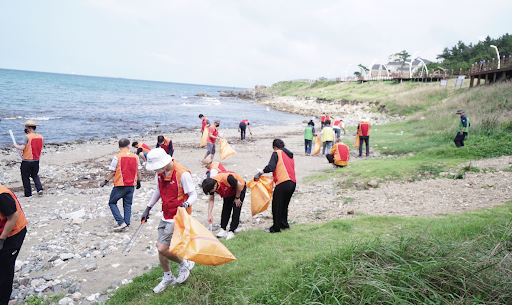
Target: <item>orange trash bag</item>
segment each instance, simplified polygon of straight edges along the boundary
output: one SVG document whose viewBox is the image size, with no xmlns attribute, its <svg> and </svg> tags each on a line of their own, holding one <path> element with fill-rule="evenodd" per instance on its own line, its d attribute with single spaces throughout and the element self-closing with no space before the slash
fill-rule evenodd
<svg viewBox="0 0 512 305">
<path fill-rule="evenodd" d="M 360 146 L 360 141 L 359 134 L 356 134 L 356 136 L 354 144 L 354 148 L 356 148 Z"/>
<path fill-rule="evenodd" d="M 267 210 L 270 203 L 273 191 L 273 177 L 261 176 L 256 182 L 253 177 L 247 184 L 247 188 L 251 189 L 251 206 L 252 216 Z"/>
<path fill-rule="evenodd" d="M 236 152 L 230 145 L 229 145 L 227 140 L 225 139 L 221 139 L 220 142 L 220 149 L 219 154 L 222 161 L 231 156 L 237 153 Z"/>
<path fill-rule="evenodd" d="M 173 235 L 171 240 L 170 249 L 171 253 L 185 259 L 204 265 L 211 265 L 215 266 L 229 262 L 236 259 L 228 249 L 206 228 L 200 223 L 189 215 L 183 207 L 178 207 L 178 211 L 174 218 L 175 223 Z"/>
<path fill-rule="evenodd" d="M 314 149 L 312 155 L 316 155 L 320 153 L 322 145 L 321 140 L 321 138 L 315 135 L 314 138 Z"/>
<path fill-rule="evenodd" d="M 206 125 L 203 131 L 202 137 L 201 140 L 200 147 L 203 147 L 207 145 L 207 141 L 209 133 L 209 125 Z"/>
</svg>

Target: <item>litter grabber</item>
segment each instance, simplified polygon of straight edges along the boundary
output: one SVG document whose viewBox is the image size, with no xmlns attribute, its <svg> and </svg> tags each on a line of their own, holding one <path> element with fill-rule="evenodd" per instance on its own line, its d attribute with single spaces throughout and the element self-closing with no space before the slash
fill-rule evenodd
<svg viewBox="0 0 512 305">
<path fill-rule="evenodd" d="M 13 134 L 12 130 L 9 130 L 9 132 L 13 142 L 13 144 L 16 144 L 17 145 L 15 138 Z M 17 151 L 20 158 L 21 160 L 22 158 L 22 157 L 21 153 L 17 148 L 16 151 Z"/>
<path fill-rule="evenodd" d="M 135 241 L 138 235 L 146 221 L 146 219 L 143 219 L 141 222 L 141 223 L 136 231 L 130 240 L 122 251 L 122 253 L 127 252 L 129 252 Z"/>
</svg>

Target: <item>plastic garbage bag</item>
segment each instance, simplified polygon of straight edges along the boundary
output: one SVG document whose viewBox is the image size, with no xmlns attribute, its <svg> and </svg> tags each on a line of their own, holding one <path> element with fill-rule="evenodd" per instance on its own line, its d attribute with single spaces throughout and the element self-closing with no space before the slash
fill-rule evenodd
<svg viewBox="0 0 512 305">
<path fill-rule="evenodd" d="M 314 138 L 314 147 L 312 155 L 316 155 L 320 153 L 322 145 L 321 138 L 315 135 Z"/>
<path fill-rule="evenodd" d="M 175 217 L 174 232 L 171 240 L 170 249 L 171 253 L 185 259 L 204 265 L 211 265 L 215 266 L 229 262 L 236 259 L 230 251 L 206 228 L 200 223 L 188 214 L 184 208 L 179 207 Z"/>
<path fill-rule="evenodd" d="M 360 145 L 360 141 L 359 134 L 356 134 L 356 136 L 354 144 L 354 148 L 358 148 Z"/>
<path fill-rule="evenodd" d="M 202 137 L 201 140 L 200 147 L 203 147 L 207 145 L 207 141 L 209 133 L 209 125 L 206 125 L 203 131 Z"/>
<path fill-rule="evenodd" d="M 236 152 L 230 145 L 229 145 L 227 140 L 225 139 L 221 139 L 220 142 L 220 149 L 219 154 L 222 161 L 231 156 L 237 153 Z"/>
<path fill-rule="evenodd" d="M 270 204 L 273 191 L 273 177 L 262 176 L 257 180 L 252 179 L 247 183 L 247 187 L 251 190 L 251 211 L 253 216 L 266 210 Z"/>
</svg>

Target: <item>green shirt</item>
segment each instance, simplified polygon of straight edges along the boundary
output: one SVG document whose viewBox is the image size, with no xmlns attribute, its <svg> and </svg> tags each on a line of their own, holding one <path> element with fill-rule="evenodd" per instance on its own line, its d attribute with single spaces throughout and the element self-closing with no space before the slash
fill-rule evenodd
<svg viewBox="0 0 512 305">
<path fill-rule="evenodd" d="M 313 127 L 311 126 L 307 126 L 305 129 L 304 139 L 309 140 L 313 140 Z"/>
<path fill-rule="evenodd" d="M 463 115 L 459 123 L 459 127 L 458 131 L 461 132 L 462 132 L 462 127 L 463 129 L 465 123 L 466 127 L 463 132 L 469 132 L 470 123 L 469 120 L 466 115 Z"/>
</svg>

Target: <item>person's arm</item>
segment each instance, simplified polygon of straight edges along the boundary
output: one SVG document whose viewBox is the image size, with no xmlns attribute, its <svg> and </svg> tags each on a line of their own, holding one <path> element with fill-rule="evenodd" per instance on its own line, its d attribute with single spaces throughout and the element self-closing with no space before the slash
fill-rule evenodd
<svg viewBox="0 0 512 305">
<path fill-rule="evenodd" d="M 344 130 L 344 134 L 346 134 L 346 130 L 344 126 L 344 122 L 341 122 L 341 128 Z"/>
<path fill-rule="evenodd" d="M 461 131 L 462 132 L 464 132 L 467 126 L 467 119 L 465 118 L 463 118 L 461 119 L 463 127 Z"/>
<path fill-rule="evenodd" d="M 169 154 L 172 158 L 174 151 L 174 149 L 173 144 L 171 139 L 169 142 L 169 149 L 168 156 Z"/>
<path fill-rule="evenodd" d="M 208 219 L 210 222 L 211 224 L 211 220 L 213 219 L 212 213 L 214 204 L 214 194 L 210 195 L 209 194 L 208 211 Z"/>
<path fill-rule="evenodd" d="M 337 145 L 333 145 L 330 151 L 330 154 L 333 155 L 335 154 Z"/>
<path fill-rule="evenodd" d="M 252 132 L 249 124 L 249 122 L 247 126 L 250 133 L 252 136 Z"/>
<path fill-rule="evenodd" d="M 231 187 L 235 189 L 236 192 L 234 201 L 237 207 L 240 207 L 242 203 L 241 204 L 240 196 L 242 191 L 244 187 L 244 184 L 241 184 L 236 178 L 231 175 L 229 175 L 227 179 L 228 182 Z"/>
<path fill-rule="evenodd" d="M 7 220 L 4 226 L 3 231 L 0 235 L 0 245 L 3 247 L 4 242 L 12 231 L 19 217 L 16 206 L 15 200 L 7 193 L 2 193 L 4 194 L 0 194 L 0 211 L 6 216 Z"/>
<path fill-rule="evenodd" d="M 214 169 L 211 169 L 209 172 L 209 176 L 210 178 L 216 176 L 218 174 L 218 170 Z"/>
<path fill-rule="evenodd" d="M 267 166 L 263 169 L 262 174 L 265 173 L 273 172 L 275 169 L 277 165 L 278 159 L 277 152 L 273 152 L 270 160 Z"/>
<path fill-rule="evenodd" d="M 197 193 L 194 186 L 194 183 L 190 174 L 190 173 L 186 172 L 184 173 L 183 173 L 180 180 L 181 186 L 186 194 L 189 196 L 186 202 L 182 203 L 182 207 L 188 208 L 188 206 L 191 206 L 196 202 L 197 198 Z"/>
<path fill-rule="evenodd" d="M 24 136 L 20 142 L 18 143 L 20 144 L 14 144 L 13 142 L 13 147 L 14 147 L 19 150 L 22 151 L 23 151 L 26 146 L 26 145 L 28 142 L 28 137 L 26 136 Z"/>
<path fill-rule="evenodd" d="M 155 174 L 155 178 L 156 186 L 155 190 L 149 202 L 148 203 L 146 208 L 142 215 L 141 220 L 141 221 L 145 221 L 149 217 L 149 213 L 153 206 L 157 203 L 161 196 L 160 197 L 160 193 L 158 185 L 158 174 Z"/>
</svg>

